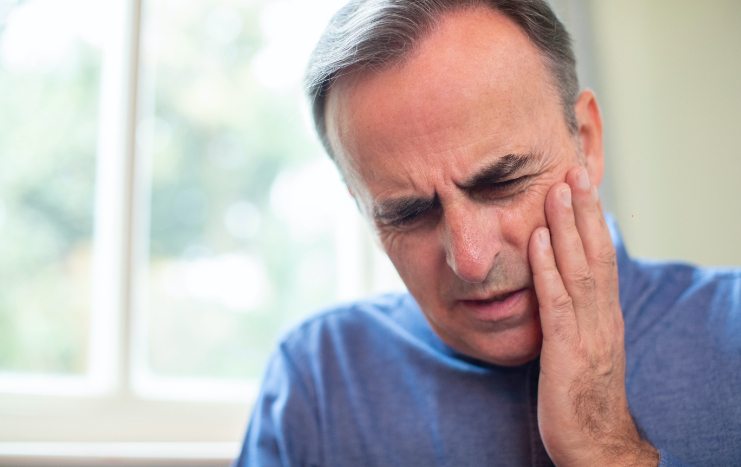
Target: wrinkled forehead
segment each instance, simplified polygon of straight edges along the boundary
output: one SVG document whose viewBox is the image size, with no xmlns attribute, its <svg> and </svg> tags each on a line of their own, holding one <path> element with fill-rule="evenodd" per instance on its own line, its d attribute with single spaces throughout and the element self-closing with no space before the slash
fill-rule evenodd
<svg viewBox="0 0 741 467">
<path fill-rule="evenodd" d="M 487 8 L 463 10 L 449 14 L 439 22 L 407 57 L 379 70 L 357 70 L 338 79 L 329 93 L 325 117 L 328 137 L 341 168 L 345 173 L 357 171 L 367 164 L 369 155 L 388 156 L 405 152 L 424 142 L 439 148 L 463 143 L 449 139 L 452 130 L 458 129 L 461 135 L 487 134 L 494 131 L 504 134 L 517 132 L 517 127 L 537 116 L 532 113 L 534 108 L 542 113 L 549 108 L 555 109 L 557 118 L 561 117 L 558 96 L 551 83 L 544 58 L 519 27 L 506 17 Z M 488 127 L 493 120 L 497 122 L 497 128 Z"/>
</svg>

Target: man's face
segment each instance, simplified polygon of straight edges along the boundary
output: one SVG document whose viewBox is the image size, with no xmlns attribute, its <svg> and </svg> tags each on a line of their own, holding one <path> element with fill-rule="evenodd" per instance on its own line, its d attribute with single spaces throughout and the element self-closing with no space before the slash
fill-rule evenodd
<svg viewBox="0 0 741 467">
<path fill-rule="evenodd" d="M 496 365 L 518 365 L 533 359 L 540 351 L 541 337 L 538 309 L 527 252 L 529 239 L 534 228 L 545 225 L 544 202 L 547 191 L 556 182 L 563 181 L 567 170 L 579 163 L 577 138 L 568 131 L 559 98 L 551 83 L 544 61 L 527 37 L 510 20 L 485 8 L 448 15 L 405 61 L 378 72 L 362 73 L 341 79 L 330 92 L 327 109 L 328 134 L 351 191 L 376 228 L 383 247 L 439 337 L 458 352 Z"/>
</svg>

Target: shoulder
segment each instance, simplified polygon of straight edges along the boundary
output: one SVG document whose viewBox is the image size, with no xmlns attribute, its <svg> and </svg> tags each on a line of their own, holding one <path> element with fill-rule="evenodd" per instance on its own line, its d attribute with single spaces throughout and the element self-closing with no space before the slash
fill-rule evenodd
<svg viewBox="0 0 741 467">
<path fill-rule="evenodd" d="M 715 309 L 738 313 L 741 306 L 741 267 L 733 268 L 717 268 L 701 267 L 687 263 L 636 259 L 629 255 L 615 219 L 608 214 L 606 220 L 617 252 L 620 287 L 620 301 L 626 318 L 626 322 L 657 319 L 669 312 L 690 311 L 704 312 Z"/>
<path fill-rule="evenodd" d="M 631 266 L 631 278 L 626 285 L 629 289 L 630 297 L 642 306 L 656 301 L 665 306 L 672 305 L 687 305 L 701 303 L 709 307 L 720 306 L 734 308 L 741 306 L 741 268 L 719 268 L 699 267 L 691 264 L 674 262 L 662 262 L 635 260 Z"/>
<path fill-rule="evenodd" d="M 381 295 L 362 300 L 339 304 L 321 311 L 311 316 L 286 333 L 279 343 L 281 351 L 297 358 L 324 356 L 329 353 L 354 353 L 366 345 L 374 345 L 379 340 L 389 341 L 393 336 L 404 334 L 404 323 L 411 314 L 415 313 L 413 301 L 407 293 L 394 293 Z"/>
<path fill-rule="evenodd" d="M 282 340 L 284 342 L 290 342 L 314 337 L 318 334 L 322 334 L 338 332 L 350 332 L 360 329 L 367 329 L 367 326 L 379 326 L 396 320 L 399 314 L 410 308 L 409 294 L 403 293 L 391 293 L 376 296 L 356 301 L 341 303 L 320 311 L 310 316 L 286 333 Z"/>
<path fill-rule="evenodd" d="M 741 268 L 716 268 L 700 267 L 689 264 L 637 260 L 632 262 L 630 278 L 625 283 L 626 290 L 625 301 L 623 305 L 626 324 L 626 337 L 628 341 L 644 338 L 657 339 L 664 336 L 672 342 L 692 342 L 694 346 L 705 344 L 710 347 L 727 352 L 741 349 L 741 341 L 737 336 L 741 336 Z"/>
<path fill-rule="evenodd" d="M 409 330 L 409 316 L 418 313 L 409 294 L 392 294 L 335 306 L 315 314 L 291 330 L 282 338 L 269 366 L 286 388 L 300 388 L 312 405 L 320 407 L 320 411 L 336 405 L 350 404 L 354 397 L 366 393 L 369 387 L 383 392 L 384 384 L 406 378 L 420 349 L 419 341 Z"/>
<path fill-rule="evenodd" d="M 627 285 L 630 290 L 629 307 L 624 307 L 627 366 L 626 382 L 632 414 L 649 439 L 697 465 L 707 465 L 711 456 L 724 456 L 723 452 L 696 448 L 704 445 L 731 445 L 741 434 L 741 424 L 736 407 L 741 407 L 741 394 L 737 389 L 741 382 L 741 270 L 729 268 L 707 268 L 685 264 L 636 261 Z"/>
</svg>

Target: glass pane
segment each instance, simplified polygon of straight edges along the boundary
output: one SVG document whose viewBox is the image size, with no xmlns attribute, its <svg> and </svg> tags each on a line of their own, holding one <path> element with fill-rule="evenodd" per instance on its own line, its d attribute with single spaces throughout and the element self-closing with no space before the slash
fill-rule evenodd
<svg viewBox="0 0 741 467">
<path fill-rule="evenodd" d="M 74 374 L 86 371 L 90 309 L 91 255 L 96 145 L 103 24 L 94 0 L 50 0 L 0 1 L 0 163 L 0 312 L 0 371 Z"/>
<path fill-rule="evenodd" d="M 158 377 L 257 379 L 279 333 L 301 316 L 332 300 L 336 294 L 334 227 L 341 213 L 354 209 L 336 173 L 311 133 L 300 87 L 302 71 L 314 39 L 323 22 L 339 1 L 321 2 L 262 0 L 151 0 L 145 3 L 144 73 L 150 88 L 150 112 L 139 125 L 151 176 L 148 263 L 145 278 L 146 366 Z"/>
</svg>

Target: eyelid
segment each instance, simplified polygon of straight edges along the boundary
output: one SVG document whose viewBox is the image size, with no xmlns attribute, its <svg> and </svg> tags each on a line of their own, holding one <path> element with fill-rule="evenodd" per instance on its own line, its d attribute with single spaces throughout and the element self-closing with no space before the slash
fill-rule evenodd
<svg viewBox="0 0 741 467">
<path fill-rule="evenodd" d="M 407 226 L 411 224 L 420 217 L 418 216 L 403 216 L 399 217 L 387 218 L 378 218 L 376 222 L 379 227 L 386 228 L 402 228 Z"/>
<path fill-rule="evenodd" d="M 383 221 L 385 225 L 392 226 L 402 226 L 407 225 L 411 223 L 417 219 L 423 216 L 429 210 L 426 209 L 422 210 L 416 210 L 412 212 L 400 214 L 389 218 Z"/>
<path fill-rule="evenodd" d="M 480 187 L 480 190 L 493 189 L 503 189 L 517 185 L 526 181 L 532 176 L 530 175 L 525 175 L 513 178 L 494 182 L 486 186 Z"/>
<path fill-rule="evenodd" d="M 522 185 L 532 178 L 531 174 L 522 176 L 506 180 L 497 181 L 490 184 L 472 189 L 469 193 L 476 198 L 485 199 L 505 199 L 516 194 L 514 191 L 519 190 Z"/>
<path fill-rule="evenodd" d="M 435 197 L 431 199 L 413 199 L 399 200 L 384 208 L 382 207 L 375 211 L 374 217 L 377 223 L 384 225 L 390 225 L 397 224 L 406 220 L 415 218 L 433 210 L 439 205 L 439 200 Z"/>
<path fill-rule="evenodd" d="M 385 216 L 379 216 L 376 220 L 378 224 L 385 227 L 398 228 L 404 228 L 423 218 L 436 210 L 437 204 L 433 202 L 432 204 L 423 206 L 414 206 L 400 212 Z"/>
<path fill-rule="evenodd" d="M 503 186 L 501 187 L 509 186 L 526 181 L 530 176 L 529 175 L 526 175 L 522 176 L 506 180 L 504 180 L 493 185 L 498 186 Z"/>
</svg>

